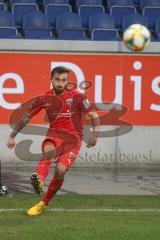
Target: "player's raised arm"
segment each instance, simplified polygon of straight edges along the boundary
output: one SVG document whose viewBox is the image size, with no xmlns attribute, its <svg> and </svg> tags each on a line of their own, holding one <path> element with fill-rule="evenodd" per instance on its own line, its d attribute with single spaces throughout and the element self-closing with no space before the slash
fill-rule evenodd
<svg viewBox="0 0 160 240">
<path fill-rule="evenodd" d="M 14 140 L 16 136 L 27 124 L 31 119 L 31 118 L 42 110 L 43 106 L 43 103 L 41 95 L 40 97 L 38 97 L 34 98 L 30 105 L 28 110 L 23 116 L 19 122 L 20 123 L 16 124 L 13 130 L 10 135 L 7 143 L 7 147 L 10 149 L 13 149 L 15 146 L 15 140 Z"/>
<path fill-rule="evenodd" d="M 7 147 L 10 149 L 13 149 L 15 146 L 15 141 L 14 139 L 19 132 L 25 127 L 32 117 L 33 116 L 29 113 L 26 113 L 19 122 L 14 128 L 10 135 L 7 143 Z"/>
<path fill-rule="evenodd" d="M 91 137 L 89 138 L 88 142 L 87 147 L 90 147 L 88 148 L 95 146 L 97 142 L 99 132 L 100 128 L 100 122 L 97 112 L 93 110 L 93 111 L 87 113 L 86 116 L 87 118 L 91 119 L 93 128 L 93 132 Z"/>
</svg>

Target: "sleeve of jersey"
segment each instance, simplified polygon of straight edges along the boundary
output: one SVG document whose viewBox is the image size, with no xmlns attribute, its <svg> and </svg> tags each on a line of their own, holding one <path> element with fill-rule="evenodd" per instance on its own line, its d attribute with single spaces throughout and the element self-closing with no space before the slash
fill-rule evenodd
<svg viewBox="0 0 160 240">
<path fill-rule="evenodd" d="M 84 113 L 86 113 L 90 112 L 94 110 L 94 107 L 92 103 L 90 103 L 90 102 L 86 95 L 84 94 L 79 94 L 78 99 L 79 97 L 78 102 L 80 107 Z"/>
<path fill-rule="evenodd" d="M 42 110 L 43 106 L 42 101 L 41 103 L 40 97 L 35 97 L 31 103 L 29 107 L 28 112 L 31 116 L 33 116 L 37 114 Z"/>
</svg>

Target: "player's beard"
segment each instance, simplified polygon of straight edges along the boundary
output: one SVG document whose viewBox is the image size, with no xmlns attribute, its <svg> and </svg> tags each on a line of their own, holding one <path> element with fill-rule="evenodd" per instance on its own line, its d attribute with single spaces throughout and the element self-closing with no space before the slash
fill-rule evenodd
<svg viewBox="0 0 160 240">
<path fill-rule="evenodd" d="M 58 87 L 56 88 L 54 87 L 55 92 L 58 94 L 62 93 L 64 90 L 64 88 Z"/>
</svg>

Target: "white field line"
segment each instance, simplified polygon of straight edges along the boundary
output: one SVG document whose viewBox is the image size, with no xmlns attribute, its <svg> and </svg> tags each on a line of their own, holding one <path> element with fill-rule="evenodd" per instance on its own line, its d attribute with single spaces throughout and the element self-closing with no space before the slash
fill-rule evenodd
<svg viewBox="0 0 160 240">
<path fill-rule="evenodd" d="M 148 208 L 144 209 L 120 209 L 108 208 L 86 209 L 73 209 L 57 208 L 50 208 L 45 211 L 54 212 L 139 212 L 143 213 L 148 212 L 159 212 L 160 214 L 160 209 L 146 209 Z M 27 209 L 19 208 L 0 208 L 0 212 L 20 212 L 27 211 Z"/>
</svg>

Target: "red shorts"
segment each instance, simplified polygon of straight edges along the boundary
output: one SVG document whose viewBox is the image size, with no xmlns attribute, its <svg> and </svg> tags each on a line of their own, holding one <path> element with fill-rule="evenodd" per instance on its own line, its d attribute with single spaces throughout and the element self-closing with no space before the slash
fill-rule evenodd
<svg viewBox="0 0 160 240">
<path fill-rule="evenodd" d="M 56 154 L 57 158 L 56 159 L 56 163 L 63 163 L 68 169 L 73 164 L 77 157 L 81 147 L 82 139 L 79 135 L 72 133 L 68 132 L 67 133 L 65 129 L 64 132 L 61 128 L 61 130 L 57 129 L 49 129 L 45 139 L 44 140 L 42 144 L 42 152 L 44 152 L 44 146 L 46 141 L 52 141 L 56 148 Z"/>
</svg>

